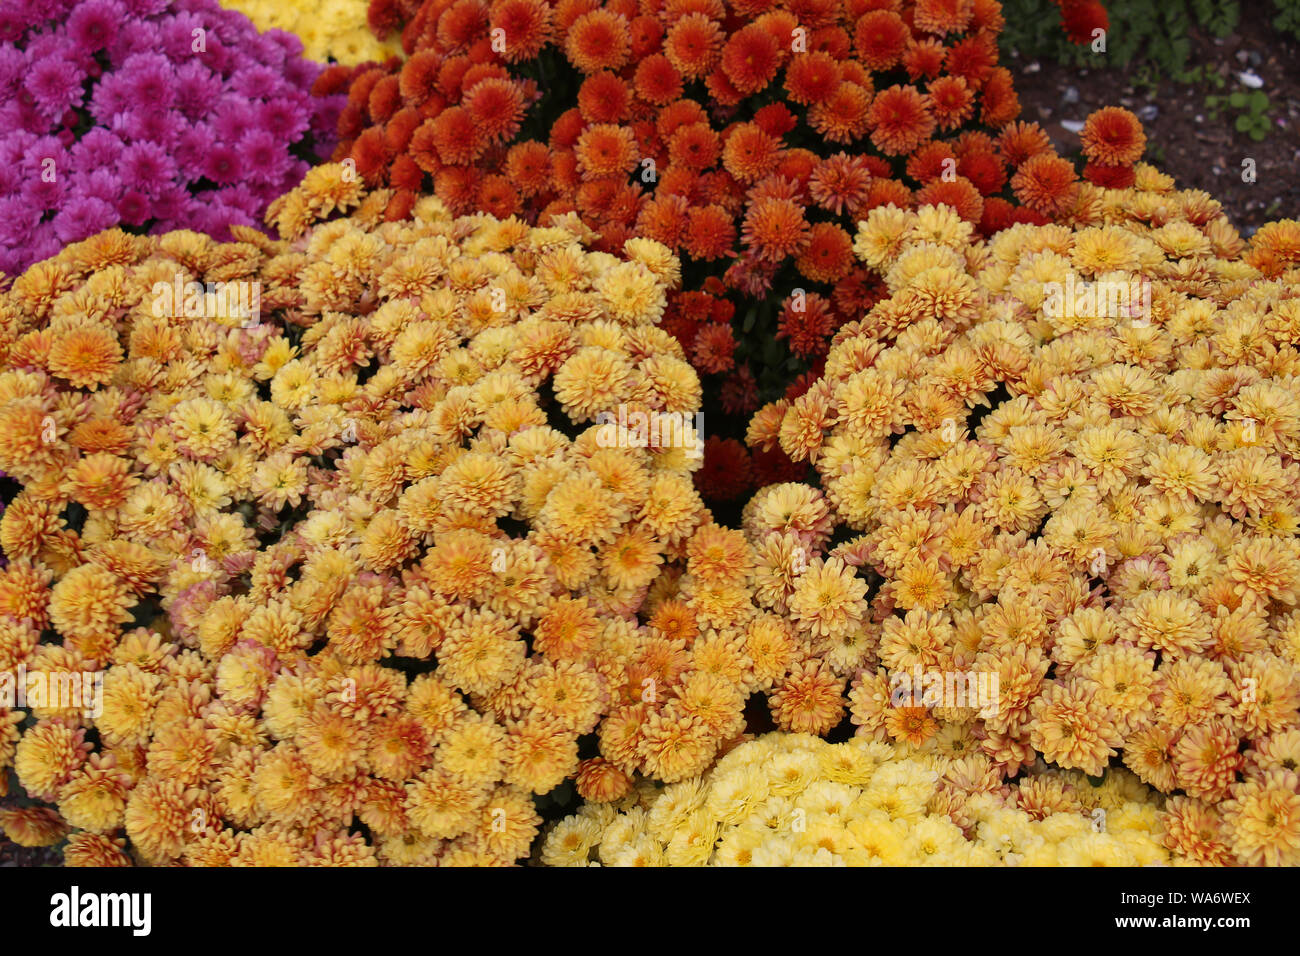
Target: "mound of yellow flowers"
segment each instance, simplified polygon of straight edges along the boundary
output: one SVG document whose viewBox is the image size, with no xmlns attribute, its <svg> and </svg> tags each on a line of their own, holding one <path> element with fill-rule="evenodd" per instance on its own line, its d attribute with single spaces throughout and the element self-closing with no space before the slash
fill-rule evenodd
<svg viewBox="0 0 1300 956">
<path fill-rule="evenodd" d="M 1080 773 L 1049 770 L 1032 774 L 1007 787 L 982 755 L 952 758 L 859 737 L 834 745 L 812 735 L 773 732 L 736 746 L 705 775 L 666 786 L 645 786 L 616 804 L 588 803 L 576 814 L 559 821 L 545 836 L 539 856 L 547 865 L 678 866 L 1066 865 L 1072 866 L 1165 864 L 1172 858 L 1161 842 L 1158 796 L 1122 770 L 1095 787 Z"/>
<path fill-rule="evenodd" d="M 321 62 L 334 61 L 350 67 L 368 61 L 382 62 L 392 56 L 401 56 L 401 48 L 396 36 L 382 41 L 370 30 L 367 19 L 368 5 L 364 0 L 220 0 L 222 7 L 244 14 L 261 30 L 279 29 L 294 34 L 302 41 L 304 57 Z"/>
<path fill-rule="evenodd" d="M 623 259 L 587 250 L 576 218 L 541 229 L 485 216 L 455 219 L 430 197 L 404 222 L 382 222 L 388 193 L 364 194 L 346 165 L 320 166 L 269 211 L 284 239 L 245 230 L 226 245 L 188 231 L 143 238 L 112 230 L 76 244 L 19 277 L 0 300 L 0 467 L 22 484 L 0 523 L 0 668 L 53 688 L 74 678 L 100 690 L 95 700 L 43 694 L 0 710 L 0 762 L 41 805 L 8 812 L 0 824 L 18 842 L 54 844 L 67 835 L 69 863 L 507 863 L 527 854 L 539 823 L 532 797 L 579 773 L 578 737 L 593 732 L 629 678 L 626 662 L 647 634 L 634 615 L 662 567 L 685 559 L 685 543 L 708 516 L 690 480 L 698 458 L 700 383 L 674 339 L 655 325 L 679 264 L 659 243 L 629 239 Z M 593 760 L 581 788 L 618 795 L 631 780 Z"/>
<path fill-rule="evenodd" d="M 854 250 L 887 277 L 889 296 L 837 335 L 822 376 L 801 397 L 766 407 L 750 422 L 749 441 L 814 462 L 833 513 L 820 533 L 849 537 L 837 550 L 856 571 L 852 587 L 814 560 L 806 573 L 824 579 L 816 602 L 789 603 L 795 622 L 844 638 L 862 631 L 848 702 L 859 734 L 917 745 L 954 735 L 966 739 L 1010 779 L 1040 758 L 1054 766 L 1099 776 L 1118 756 L 1143 782 L 1171 795 L 1171 841 L 1200 863 L 1300 864 L 1300 350 L 1300 222 L 1279 222 L 1258 231 L 1248 248 L 1206 193 L 1174 190 L 1171 179 L 1140 165 L 1133 189 L 1087 190 L 1070 225 L 1015 226 L 982 243 L 948 207 L 877 208 L 860 226 Z M 945 692 L 957 675 L 998 688 L 979 710 Z"/>
</svg>

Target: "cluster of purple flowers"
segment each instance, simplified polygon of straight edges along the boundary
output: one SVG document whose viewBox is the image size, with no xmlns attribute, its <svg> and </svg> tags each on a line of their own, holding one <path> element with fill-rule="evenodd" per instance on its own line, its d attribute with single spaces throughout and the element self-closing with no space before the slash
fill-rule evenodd
<svg viewBox="0 0 1300 956">
<path fill-rule="evenodd" d="M 317 98 L 308 92 L 323 66 L 303 58 L 299 38 L 277 29 L 261 34 L 243 14 L 222 9 L 215 0 L 0 0 L 0 272 L 15 274 L 73 242 L 115 225 L 158 232 L 184 227 L 228 241 L 231 224 L 259 225 L 268 202 L 297 184 L 312 162 L 327 159 L 335 144 L 335 128 L 345 95 Z"/>
</svg>

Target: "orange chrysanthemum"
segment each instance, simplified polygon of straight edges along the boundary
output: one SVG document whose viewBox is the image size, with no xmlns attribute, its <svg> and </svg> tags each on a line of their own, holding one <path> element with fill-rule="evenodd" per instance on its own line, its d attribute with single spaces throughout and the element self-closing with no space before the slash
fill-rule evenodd
<svg viewBox="0 0 1300 956">
<path fill-rule="evenodd" d="M 883 152 L 889 155 L 902 155 L 910 152 L 931 136 L 935 128 L 935 119 L 928 109 L 924 98 L 913 86 L 896 86 L 881 91 L 872 102 L 867 117 L 871 132 L 871 141 Z"/>
<path fill-rule="evenodd" d="M 1090 114 L 1080 135 L 1084 152 L 1088 159 L 1099 164 L 1111 166 L 1131 165 L 1140 159 L 1145 149 L 1146 137 L 1141 124 L 1136 115 L 1120 107 L 1106 107 Z"/>
</svg>

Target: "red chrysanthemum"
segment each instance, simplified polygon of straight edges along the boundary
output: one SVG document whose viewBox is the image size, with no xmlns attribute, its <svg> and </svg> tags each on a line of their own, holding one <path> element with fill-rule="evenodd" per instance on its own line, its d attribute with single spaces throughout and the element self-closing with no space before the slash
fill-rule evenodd
<svg viewBox="0 0 1300 956">
<path fill-rule="evenodd" d="M 389 169 L 389 184 L 395 188 L 415 191 L 419 191 L 423 185 L 425 173 L 408 154 L 401 154 L 394 159 Z"/>
<path fill-rule="evenodd" d="M 708 324 L 699 328 L 692 343 L 691 362 L 698 371 L 715 374 L 729 370 L 734 364 L 733 357 L 736 345 L 731 325 Z"/>
<path fill-rule="evenodd" d="M 968 180 L 960 175 L 951 180 L 939 179 L 929 182 L 914 195 L 917 206 L 946 204 L 956 210 L 962 219 L 975 224 L 980 221 L 983 211 L 983 199 L 978 189 Z"/>
<path fill-rule="evenodd" d="M 802 275 L 815 282 L 834 283 L 844 277 L 853 266 L 852 240 L 842 228 L 832 223 L 817 223 L 811 227 L 808 245 L 798 257 L 796 265 Z"/>
<path fill-rule="evenodd" d="M 829 301 L 816 294 L 808 294 L 800 300 L 790 299 L 784 303 L 778 322 L 777 339 L 787 339 L 792 353 L 802 357 L 824 355 L 829 347 L 829 340 L 835 326 Z"/>
<path fill-rule="evenodd" d="M 395 154 L 405 152 L 415 131 L 422 123 L 423 119 L 417 110 L 408 107 L 399 110 L 385 126 L 384 137 L 386 147 Z"/>
<path fill-rule="evenodd" d="M 1015 169 L 1031 156 L 1051 151 L 1051 140 L 1037 122 L 1022 122 L 1009 123 L 1000 133 L 997 143 L 998 149 L 1004 160 Z"/>
<path fill-rule="evenodd" d="M 1005 165 L 994 152 L 974 150 L 967 153 L 959 158 L 957 164 L 957 172 L 971 181 L 983 196 L 989 196 L 1001 191 L 1006 184 L 1008 176 Z"/>
<path fill-rule="evenodd" d="M 481 174 L 472 166 L 445 166 L 435 175 L 434 182 L 435 193 L 455 215 L 465 215 L 472 211 Z"/>
<path fill-rule="evenodd" d="M 436 30 L 437 39 L 442 49 L 451 52 L 464 52 L 477 40 L 486 37 L 489 31 L 488 10 L 481 0 L 458 0 L 438 18 Z"/>
<path fill-rule="evenodd" d="M 388 121 L 402 104 L 398 78 L 392 75 L 381 78 L 373 87 L 367 102 L 367 108 L 373 120 L 378 123 L 384 123 Z"/>
<path fill-rule="evenodd" d="M 499 53 L 506 62 L 519 62 L 535 58 L 552 37 L 552 18 L 551 7 L 543 0 L 494 0 L 489 10 L 490 27 L 503 29 L 504 52 Z"/>
<path fill-rule="evenodd" d="M 750 24 L 733 34 L 724 45 L 721 60 L 721 69 L 740 93 L 754 93 L 764 88 L 772 79 L 780 67 L 782 58 L 782 47 L 772 35 L 756 24 Z"/>
<path fill-rule="evenodd" d="M 664 52 L 672 64 L 687 81 L 698 79 L 705 76 L 712 70 L 720 55 L 725 37 L 719 25 L 701 13 L 690 13 L 680 19 L 669 28 L 664 39 Z"/>
<path fill-rule="evenodd" d="M 826 99 L 815 104 L 808 110 L 808 123 L 828 141 L 838 143 L 847 143 L 860 138 L 865 134 L 870 124 L 873 104 L 869 90 L 854 82 L 842 81 L 835 91 Z M 930 130 L 934 126 L 931 119 Z"/>
<path fill-rule="evenodd" d="M 478 188 L 476 200 L 477 208 L 493 215 L 500 219 L 504 219 L 516 214 L 519 210 L 519 195 L 507 178 L 500 175 L 491 175 L 483 178 Z"/>
<path fill-rule="evenodd" d="M 905 168 L 908 176 L 919 183 L 927 183 L 944 175 L 956 176 L 957 160 L 955 152 L 951 144 L 941 141 L 931 141 L 919 147 L 908 157 Z"/>
<path fill-rule="evenodd" d="M 397 221 L 409 218 L 411 212 L 419 197 L 417 193 L 411 190 L 402 189 L 396 191 L 389 200 L 385 208 L 384 217 L 386 221 Z"/>
<path fill-rule="evenodd" d="M 892 10 L 875 10 L 862 15 L 855 25 L 853 39 L 854 49 L 865 66 L 873 70 L 888 70 L 899 62 L 911 37 L 907 24 Z"/>
<path fill-rule="evenodd" d="M 550 187 L 551 165 L 550 151 L 545 144 L 534 141 L 526 141 L 513 145 L 506 154 L 505 165 L 506 175 L 523 196 L 533 196 Z"/>
<path fill-rule="evenodd" d="M 1021 108 L 1017 93 L 1015 92 L 1013 78 L 1009 71 L 1002 67 L 996 67 L 989 71 L 983 85 L 981 120 L 987 125 L 994 128 L 1001 128 L 1016 118 L 1020 113 Z"/>
<path fill-rule="evenodd" d="M 629 34 L 632 60 L 639 61 L 661 50 L 664 33 L 663 27 L 656 17 L 645 15 L 632 17 L 629 24 Z"/>
<path fill-rule="evenodd" d="M 945 69 L 950 74 L 964 78 L 975 87 L 979 89 L 997 61 L 997 50 L 992 38 L 982 35 L 964 37 L 947 49 L 945 60 Z"/>
<path fill-rule="evenodd" d="M 732 128 L 722 152 L 723 165 L 730 174 L 742 183 L 752 183 L 772 173 L 779 159 L 780 145 L 778 140 L 753 123 L 742 123 Z"/>
<path fill-rule="evenodd" d="M 996 196 L 985 198 L 984 209 L 978 228 L 982 236 L 989 237 L 1002 230 L 1011 226 L 1015 221 L 1013 217 L 1016 207 L 1006 200 Z"/>
<path fill-rule="evenodd" d="M 683 234 L 686 228 L 689 205 L 685 197 L 679 195 L 665 194 L 661 190 L 641 207 L 636 228 L 638 233 L 661 243 L 671 248 L 676 248 L 682 241 Z"/>
<path fill-rule="evenodd" d="M 917 0 L 913 13 L 913 21 L 916 29 L 928 33 L 941 35 L 964 32 L 971 22 L 974 12 L 973 0 Z"/>
<path fill-rule="evenodd" d="M 382 183 L 387 176 L 387 168 L 391 155 L 384 141 L 382 130 L 378 127 L 369 127 L 359 136 L 353 145 L 351 155 L 358 173 L 365 182 L 372 184 Z"/>
<path fill-rule="evenodd" d="M 513 138 L 518 132 L 524 113 L 524 103 L 522 94 L 517 84 L 509 80 L 491 78 L 482 80 L 468 90 L 464 102 L 464 108 L 482 136 L 493 142 L 501 142 Z"/>
<path fill-rule="evenodd" d="M 692 476 L 697 490 L 706 501 L 729 502 L 744 497 L 751 489 L 751 467 L 749 453 L 739 441 L 711 436 L 705 442 L 703 464 Z"/>
<path fill-rule="evenodd" d="M 911 208 L 913 204 L 912 193 L 905 184 L 895 179 L 877 178 L 869 184 L 866 198 L 858 209 L 849 211 L 856 218 L 860 218 L 876 207 L 892 204 L 901 208 Z"/>
<path fill-rule="evenodd" d="M 1108 14 L 1104 6 L 1095 0 L 1062 0 L 1061 5 L 1062 25 L 1070 41 L 1077 44 L 1086 44 L 1092 42 L 1095 38 L 1097 30 L 1106 31 L 1109 27 Z"/>
<path fill-rule="evenodd" d="M 588 123 L 621 123 L 630 116 L 631 92 L 625 82 L 610 71 L 603 71 L 586 78 L 578 90 L 578 109 Z"/>
<path fill-rule="evenodd" d="M 625 127 L 608 124 L 599 124 L 590 127 L 580 135 L 575 150 L 578 158 L 579 168 L 586 177 L 625 175 L 635 168 L 637 160 L 635 144 L 630 130 Z"/>
<path fill-rule="evenodd" d="M 627 62 L 630 42 L 625 18 L 603 9 L 596 9 L 579 16 L 568 29 L 565 42 L 565 52 L 571 63 L 583 73 L 594 73 L 604 69 L 618 70 Z"/>
<path fill-rule="evenodd" d="M 871 142 L 887 155 L 900 155 L 909 153 L 933 134 L 935 122 L 926 105 L 924 97 L 914 87 L 895 85 L 881 91 L 872 102 L 867 117 L 871 130 Z"/>
<path fill-rule="evenodd" d="M 1085 164 L 1083 171 L 1083 177 L 1089 182 L 1101 188 L 1114 189 L 1125 189 L 1133 186 L 1136 180 L 1136 172 L 1133 166 L 1127 165 L 1106 165 L 1090 161 Z"/>
<path fill-rule="evenodd" d="M 1055 154 L 1041 153 L 1030 157 L 1021 165 L 1011 180 L 1012 189 L 1019 200 L 1030 208 L 1049 217 L 1063 210 L 1072 201 L 1077 179 L 1073 165 Z"/>
<path fill-rule="evenodd" d="M 805 481 L 809 472 L 808 462 L 794 462 L 779 446 L 767 451 L 759 449 L 752 450 L 751 457 L 755 487 L 763 487 L 770 484 Z"/>
<path fill-rule="evenodd" d="M 830 54 L 819 51 L 811 51 L 794 57 L 785 73 L 785 91 L 793 103 L 805 105 L 825 99 L 840 86 L 840 66 Z"/>
<path fill-rule="evenodd" d="M 799 121 L 795 115 L 784 103 L 774 102 L 760 108 L 754 113 L 753 123 L 770 136 L 778 138 L 782 137 L 796 128 Z"/>
<path fill-rule="evenodd" d="M 642 60 L 635 71 L 633 83 L 637 94 L 640 98 L 655 105 L 665 105 L 680 97 L 683 89 L 682 77 L 667 56 L 661 53 L 657 53 Z"/>
<path fill-rule="evenodd" d="M 549 144 L 552 149 L 571 148 L 576 145 L 578 138 L 586 127 L 586 122 L 583 118 L 580 110 L 575 107 L 565 111 L 556 118 L 552 125 L 549 138 Z"/>
<path fill-rule="evenodd" d="M 723 410 L 727 415 L 747 416 L 756 411 L 759 405 L 759 393 L 756 379 L 748 364 L 741 364 L 724 380 L 719 392 L 720 401 Z"/>
<path fill-rule="evenodd" d="M 1084 154 L 1091 162 L 1112 166 L 1131 165 L 1140 159 L 1146 147 L 1146 137 L 1140 121 L 1135 114 L 1121 107 L 1106 107 L 1093 112 L 1086 120 L 1081 135 Z"/>
<path fill-rule="evenodd" d="M 736 237 L 736 231 L 732 215 L 720 206 L 711 204 L 690 208 L 681 244 L 685 252 L 694 259 L 708 261 L 727 257 L 731 254 Z"/>
<path fill-rule="evenodd" d="M 849 155 L 841 151 L 823 160 L 814 169 L 809 179 L 809 192 L 812 199 L 821 207 L 837 215 L 858 208 L 867 198 L 869 186 L 873 177 L 862 157 Z"/>
<path fill-rule="evenodd" d="M 940 129 L 949 130 L 958 127 L 972 116 L 974 109 L 974 95 L 966 81 L 960 77 L 944 76 L 936 79 L 928 85 L 928 103 Z"/>
<path fill-rule="evenodd" d="M 947 50 L 940 40 L 932 38 L 926 38 L 910 43 L 903 53 L 902 64 L 912 82 L 922 78 L 933 79 L 939 76 L 943 69 Z"/>
<path fill-rule="evenodd" d="M 454 106 L 445 110 L 432 120 L 433 128 L 433 141 L 442 162 L 448 165 L 460 165 L 472 163 L 481 155 L 484 143 L 478 127 L 469 111 L 459 106 Z"/>
<path fill-rule="evenodd" d="M 702 170 L 713 165 L 719 156 L 721 147 L 717 133 L 706 123 L 693 123 L 681 127 L 674 131 L 668 141 L 669 155 L 672 163 L 691 170 Z"/>
</svg>

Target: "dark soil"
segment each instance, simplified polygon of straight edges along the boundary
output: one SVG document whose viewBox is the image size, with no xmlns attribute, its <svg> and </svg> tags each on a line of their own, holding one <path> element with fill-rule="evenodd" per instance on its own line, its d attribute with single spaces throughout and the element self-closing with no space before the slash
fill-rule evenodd
<svg viewBox="0 0 1300 956">
<path fill-rule="evenodd" d="M 1179 187 L 1205 190 L 1222 203 L 1231 221 L 1246 235 L 1270 220 L 1300 217 L 1300 43 L 1272 29 L 1266 16 L 1244 19 L 1234 34 L 1222 39 L 1194 32 L 1189 66 L 1206 68 L 1196 82 L 1176 82 L 1135 61 L 1127 70 L 1112 66 L 1082 68 L 1046 61 L 1003 58 L 1014 75 L 1022 106 L 1022 119 L 1039 121 L 1063 156 L 1079 155 L 1079 137 L 1061 122 L 1082 122 L 1093 110 L 1110 105 L 1121 105 L 1139 114 L 1148 135 L 1147 160 L 1175 178 Z M 1265 139 L 1258 142 L 1234 127 L 1239 111 L 1224 107 L 1215 115 L 1205 99 L 1251 89 L 1238 75 L 1248 71 L 1264 82 L 1260 89 L 1269 97 L 1271 129 Z M 1254 159 L 1256 182 L 1243 182 L 1243 160 Z"/>
</svg>

